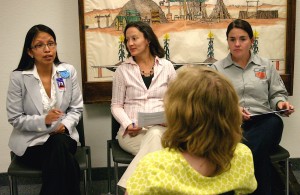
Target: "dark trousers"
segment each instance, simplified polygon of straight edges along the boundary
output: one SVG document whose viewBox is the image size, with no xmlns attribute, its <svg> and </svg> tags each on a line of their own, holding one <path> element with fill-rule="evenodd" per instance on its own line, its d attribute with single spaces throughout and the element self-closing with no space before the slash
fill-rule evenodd
<svg viewBox="0 0 300 195">
<path fill-rule="evenodd" d="M 251 150 L 253 155 L 254 163 L 255 175 L 258 185 L 257 190 L 252 194 L 259 195 L 272 195 L 272 186 L 271 188 L 273 174 L 272 173 L 273 170 L 271 161 L 269 156 L 272 151 L 276 149 L 280 142 L 282 134 L 283 128 L 283 124 L 282 119 L 278 116 L 274 114 L 267 114 L 269 115 L 264 115 L 252 117 L 249 121 L 244 121 L 242 126 L 243 130 L 243 143 L 248 146 Z"/>
<path fill-rule="evenodd" d="M 42 169 L 42 187 L 39 195 L 80 195 L 80 169 L 78 163 L 74 157 L 77 147 L 76 141 L 71 138 L 67 135 L 63 134 L 56 134 L 50 136 L 48 140 L 42 145 L 28 147 L 24 155 L 17 159 L 21 161 L 29 166 L 30 166 Z"/>
</svg>

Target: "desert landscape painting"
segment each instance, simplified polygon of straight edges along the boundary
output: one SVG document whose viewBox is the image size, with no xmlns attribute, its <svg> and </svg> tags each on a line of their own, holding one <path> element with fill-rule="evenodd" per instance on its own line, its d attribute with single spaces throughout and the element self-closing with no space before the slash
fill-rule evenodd
<svg viewBox="0 0 300 195">
<path fill-rule="evenodd" d="M 287 6 L 286 0 L 266 0 L 250 1 L 242 0 L 238 1 L 232 0 L 112 0 L 83 0 L 84 10 L 84 28 L 86 48 L 86 63 L 87 81 L 104 82 L 111 81 L 115 68 L 124 60 L 127 55 L 123 42 L 124 38 L 123 33 L 123 29 L 128 22 L 135 21 L 143 21 L 149 23 L 157 35 L 162 46 L 168 50 L 166 58 L 170 60 L 177 66 L 188 64 L 202 65 L 206 65 L 223 58 L 228 54 L 228 50 L 225 31 L 228 25 L 232 20 L 239 18 L 247 20 L 252 26 L 255 35 L 256 43 L 254 46 L 255 51 L 260 56 L 268 58 L 275 64 L 277 69 L 281 74 L 285 74 L 285 53 Z"/>
</svg>

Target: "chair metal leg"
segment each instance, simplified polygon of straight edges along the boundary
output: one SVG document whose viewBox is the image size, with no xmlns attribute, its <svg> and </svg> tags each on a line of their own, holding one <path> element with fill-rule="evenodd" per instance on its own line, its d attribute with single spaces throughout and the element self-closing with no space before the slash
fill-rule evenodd
<svg viewBox="0 0 300 195">
<path fill-rule="evenodd" d="M 85 169 L 84 174 L 83 182 L 84 194 L 87 195 L 88 195 L 87 189 L 88 191 L 87 182 L 87 172 Z"/>
<path fill-rule="evenodd" d="M 118 195 L 118 191 L 119 193 L 118 189 L 118 185 L 117 184 L 119 179 L 118 178 L 118 163 L 114 162 L 114 167 L 115 181 L 115 194 Z"/>
<path fill-rule="evenodd" d="M 289 195 L 289 158 L 287 158 L 286 161 L 286 194 Z"/>
<path fill-rule="evenodd" d="M 88 153 L 87 157 L 88 159 L 88 163 L 87 178 L 88 179 L 87 186 L 87 194 L 91 194 L 93 190 L 92 189 L 92 175 L 91 171 L 92 167 L 91 162 L 91 152 L 90 147 L 87 151 Z"/>
<path fill-rule="evenodd" d="M 108 171 L 107 169 L 108 181 L 108 194 L 111 194 L 111 150 L 110 152 L 111 148 L 110 140 L 108 140 L 107 143 L 107 167 Z"/>
<path fill-rule="evenodd" d="M 8 177 L 9 177 L 10 192 L 10 195 L 18 195 L 18 190 L 16 178 L 14 178 L 14 177 L 9 175 Z"/>
</svg>

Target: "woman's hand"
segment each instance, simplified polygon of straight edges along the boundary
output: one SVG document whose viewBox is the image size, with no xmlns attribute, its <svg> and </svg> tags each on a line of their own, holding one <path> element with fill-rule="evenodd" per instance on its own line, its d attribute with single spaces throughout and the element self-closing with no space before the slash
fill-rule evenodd
<svg viewBox="0 0 300 195">
<path fill-rule="evenodd" d="M 283 115 L 288 116 L 294 112 L 294 108 L 293 105 L 292 105 L 288 102 L 281 101 L 277 103 L 277 110 L 288 110 L 284 112 L 283 111 Z"/>
<path fill-rule="evenodd" d="M 49 110 L 49 111 L 45 118 L 45 124 L 47 125 L 51 125 L 52 123 L 53 122 L 58 120 L 64 113 L 59 109 L 53 109 Z"/>
<path fill-rule="evenodd" d="M 242 115 L 243 120 L 247 121 L 248 120 L 249 120 L 251 116 L 250 117 L 251 114 L 246 108 L 242 107 L 240 107 L 240 111 Z"/>
<path fill-rule="evenodd" d="M 60 123 L 62 124 L 59 124 L 59 125 L 54 131 L 50 133 L 50 135 L 57 134 L 62 134 L 66 132 L 66 128 L 65 128 L 64 124 Z"/>
<path fill-rule="evenodd" d="M 142 129 L 142 128 L 135 126 L 137 125 L 130 124 L 126 129 L 124 134 L 123 136 L 125 136 L 127 134 L 129 134 L 129 136 L 134 137 L 138 135 Z"/>
</svg>

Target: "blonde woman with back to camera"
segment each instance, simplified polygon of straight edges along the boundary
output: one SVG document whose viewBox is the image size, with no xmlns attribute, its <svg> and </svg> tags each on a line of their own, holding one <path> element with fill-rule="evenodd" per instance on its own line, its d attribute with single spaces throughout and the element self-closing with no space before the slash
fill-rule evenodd
<svg viewBox="0 0 300 195">
<path fill-rule="evenodd" d="M 164 100 L 165 111 L 168 125 L 166 131 L 163 135 L 162 140 L 163 150 L 151 153 L 145 156 L 139 163 L 136 170 L 127 183 L 127 194 L 197 194 L 201 195 L 224 194 L 245 194 L 253 192 L 256 188 L 257 184 L 255 179 L 252 155 L 250 149 L 240 142 L 242 137 L 242 132 L 241 127 L 242 121 L 242 117 L 239 111 L 238 97 L 231 83 L 223 76 L 217 72 L 209 68 L 190 67 L 179 72 L 177 77 L 170 85 L 166 93 Z"/>
</svg>

